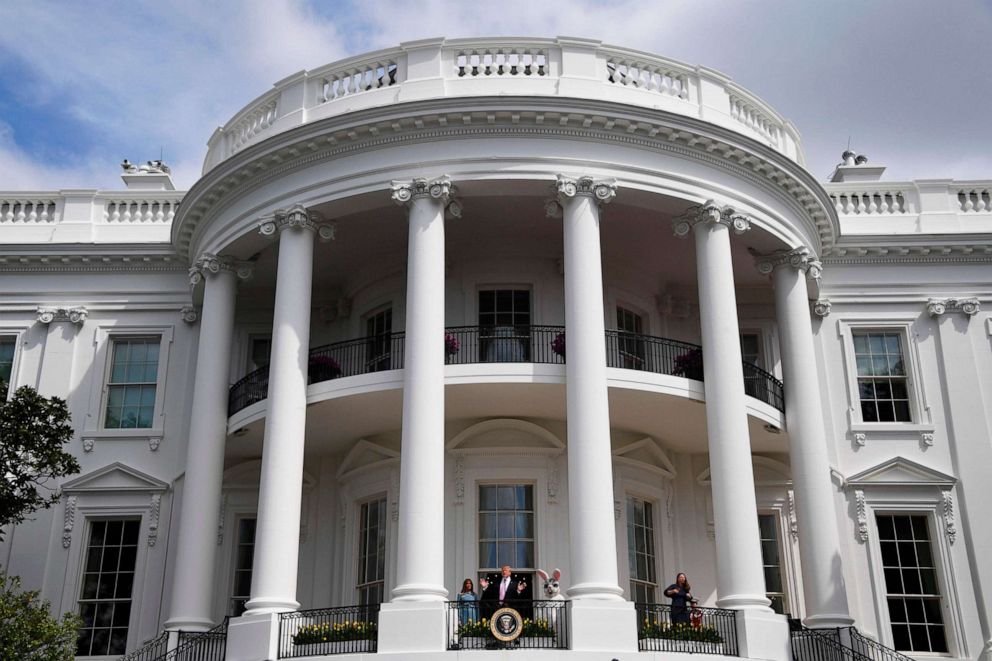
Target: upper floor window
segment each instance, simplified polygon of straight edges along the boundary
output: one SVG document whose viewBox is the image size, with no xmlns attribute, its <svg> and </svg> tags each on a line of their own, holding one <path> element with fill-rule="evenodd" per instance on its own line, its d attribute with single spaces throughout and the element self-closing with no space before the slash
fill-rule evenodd
<svg viewBox="0 0 992 661">
<path fill-rule="evenodd" d="M 386 552 L 386 518 L 387 500 L 383 497 L 362 504 L 360 509 L 359 532 L 359 547 L 358 598 L 361 605 L 381 603 L 384 599 Z"/>
<path fill-rule="evenodd" d="M 783 578 L 782 557 L 778 522 L 776 514 L 759 514 L 758 519 L 767 598 L 771 601 L 771 607 L 776 613 L 783 614 L 788 611 L 788 607 Z"/>
<path fill-rule="evenodd" d="M 484 362 L 526 362 L 530 360 L 531 343 L 530 338 L 531 312 L 530 290 L 501 289 L 499 290 L 480 290 L 479 295 L 479 353 Z"/>
<path fill-rule="evenodd" d="M 248 371 L 250 372 L 267 367 L 269 365 L 271 349 L 271 337 L 267 335 L 263 336 L 255 335 L 251 335 L 249 339 Z"/>
<path fill-rule="evenodd" d="M 368 371 L 377 371 L 391 369 L 392 358 L 391 353 L 392 337 L 392 309 L 388 308 L 366 317 L 367 359 L 367 365 Z"/>
<path fill-rule="evenodd" d="M 740 333 L 740 339 L 742 358 L 745 363 L 753 364 L 760 367 L 762 365 L 761 336 L 757 333 Z"/>
<path fill-rule="evenodd" d="M 0 336 L 0 397 L 6 396 L 6 387 L 10 384 L 16 341 L 16 336 Z"/>
<path fill-rule="evenodd" d="M 242 615 L 246 609 L 246 604 L 250 597 L 256 524 L 256 517 L 247 517 L 238 519 L 235 553 L 232 592 L 229 602 L 228 614 L 235 617 Z"/>
<path fill-rule="evenodd" d="M 626 497 L 628 555 L 628 563 L 630 578 L 630 596 L 635 603 L 656 603 L 657 584 L 653 505 L 649 502 L 633 497 Z"/>
<path fill-rule="evenodd" d="M 90 524 L 82 586 L 78 603 L 82 624 L 77 642 L 77 656 L 122 655 L 126 650 L 131 610 L 131 600 L 136 564 L 140 519 L 93 520 Z"/>
<path fill-rule="evenodd" d="M 644 369 L 645 357 L 645 343 L 643 339 L 644 327 L 644 321 L 642 316 L 632 311 L 618 306 L 617 311 L 618 348 L 621 367 L 628 369 Z"/>
<path fill-rule="evenodd" d="M 907 374 L 902 347 L 902 333 L 895 331 L 870 330 L 853 332 L 853 336 L 862 420 L 866 422 L 907 422 L 912 421 Z"/>
<path fill-rule="evenodd" d="M 878 514 L 876 518 L 885 583 L 886 597 L 895 649 L 907 652 L 948 652 L 942 613 L 942 601 L 926 515 L 900 515 Z"/>
<path fill-rule="evenodd" d="M 104 426 L 109 429 L 126 428 L 153 428 L 159 360 L 160 337 L 120 337 L 112 340 L 110 373 L 107 385 L 107 394 Z"/>
</svg>

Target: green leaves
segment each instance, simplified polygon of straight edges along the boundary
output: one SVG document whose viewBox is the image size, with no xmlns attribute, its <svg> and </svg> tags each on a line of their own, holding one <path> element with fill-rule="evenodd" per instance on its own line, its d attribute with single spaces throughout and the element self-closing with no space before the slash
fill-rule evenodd
<svg viewBox="0 0 992 661">
<path fill-rule="evenodd" d="M 78 460 L 62 448 L 74 435 L 65 401 L 57 397 L 45 398 L 31 387 L 23 386 L 9 400 L 0 402 L 0 526 L 19 523 L 36 510 L 48 508 L 60 498 L 55 488 L 57 479 L 80 471 Z M 6 392 L 6 383 L 0 383 L 0 392 Z"/>
<path fill-rule="evenodd" d="M 49 602 L 39 600 L 38 592 L 22 590 L 19 578 L 0 573 L 0 659 L 17 659 L 23 661 L 72 661 L 76 651 L 77 631 L 81 623 L 78 616 L 73 613 L 66 613 L 60 621 L 51 615 Z"/>
</svg>

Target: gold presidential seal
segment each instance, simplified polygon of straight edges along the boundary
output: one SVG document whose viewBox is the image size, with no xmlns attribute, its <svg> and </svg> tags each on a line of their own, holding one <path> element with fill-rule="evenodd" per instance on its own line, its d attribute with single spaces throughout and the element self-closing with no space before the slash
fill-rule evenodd
<svg viewBox="0 0 992 661">
<path fill-rule="evenodd" d="M 523 628 L 523 621 L 519 611 L 509 607 L 505 607 L 494 612 L 490 622 L 490 628 L 491 632 L 496 639 L 502 642 L 510 642 L 514 641 L 522 634 Z"/>
</svg>

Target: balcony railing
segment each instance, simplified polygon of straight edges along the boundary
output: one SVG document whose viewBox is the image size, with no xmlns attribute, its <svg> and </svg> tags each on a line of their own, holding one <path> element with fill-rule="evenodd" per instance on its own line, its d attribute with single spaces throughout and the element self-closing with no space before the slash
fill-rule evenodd
<svg viewBox="0 0 992 661">
<path fill-rule="evenodd" d="M 278 658 L 282 659 L 350 653 L 373 653 L 377 651 L 379 604 L 328 608 L 282 613 L 279 617 L 279 637 Z"/>
<path fill-rule="evenodd" d="M 448 602 L 446 621 L 447 629 L 447 649 L 452 650 L 552 649 L 569 649 L 567 600 L 520 600 L 508 603 L 510 607 L 517 611 L 522 619 L 520 623 L 508 622 L 509 628 L 515 629 L 514 623 L 521 627 L 518 637 L 508 641 L 501 640 L 493 634 L 491 621 L 494 613 L 498 610 L 495 604 L 484 602 Z M 500 624 L 497 620 L 496 629 L 500 630 Z"/>
<path fill-rule="evenodd" d="M 732 610 L 696 607 L 679 607 L 649 603 L 637 603 L 638 631 L 638 647 L 640 651 L 653 651 L 699 653 L 732 656 L 738 656 L 736 613 Z"/>
<path fill-rule="evenodd" d="M 528 326 L 467 326 L 446 328 L 444 340 L 446 364 L 517 363 L 566 364 L 566 334 L 563 326 Z M 607 366 L 703 380 L 702 348 L 698 345 L 652 336 L 609 330 L 606 334 Z M 402 369 L 404 364 L 404 333 L 390 333 L 325 345 L 311 350 L 309 356 L 308 378 L 311 383 L 387 370 Z M 745 393 L 780 410 L 784 410 L 783 384 L 771 374 L 750 363 L 743 363 Z M 262 368 L 247 375 L 231 387 L 229 395 L 229 416 L 267 397 L 268 369 Z"/>
</svg>

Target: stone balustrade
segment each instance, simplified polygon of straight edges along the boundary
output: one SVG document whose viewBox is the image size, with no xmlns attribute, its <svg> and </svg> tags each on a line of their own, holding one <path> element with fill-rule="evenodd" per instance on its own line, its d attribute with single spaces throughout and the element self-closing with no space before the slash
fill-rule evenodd
<svg viewBox="0 0 992 661">
<path fill-rule="evenodd" d="M 598 41 L 560 37 L 553 39 L 513 38 L 433 39 L 402 43 L 398 47 L 361 55 L 287 77 L 267 93 L 247 105 L 209 139 L 204 173 L 243 149 L 296 126 L 347 113 L 408 101 L 471 96 L 552 96 L 611 101 L 656 109 L 701 119 L 758 140 L 802 165 L 804 161 L 800 138 L 794 127 L 763 101 L 718 72 L 639 51 L 605 45 Z"/>
<path fill-rule="evenodd" d="M 127 191 L 61 190 L 63 191 L 0 193 L 0 225 L 3 229 L 5 244 L 34 243 L 112 242 L 125 241 L 168 242 L 172 220 L 185 193 L 181 191 Z"/>
</svg>

